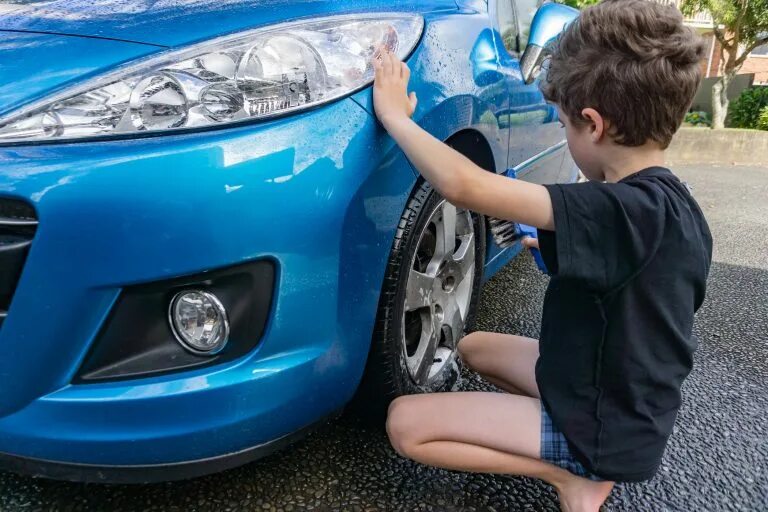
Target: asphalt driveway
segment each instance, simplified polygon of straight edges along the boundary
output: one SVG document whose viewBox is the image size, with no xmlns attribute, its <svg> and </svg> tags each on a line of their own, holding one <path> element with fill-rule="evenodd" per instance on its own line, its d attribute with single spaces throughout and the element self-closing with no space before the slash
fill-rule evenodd
<svg viewBox="0 0 768 512">
<path fill-rule="evenodd" d="M 677 170 L 679 175 L 690 182 L 710 224 L 716 241 L 707 302 L 697 316 L 695 331 L 700 341 L 696 365 L 683 390 L 684 404 L 659 474 L 649 483 L 617 486 L 608 503 L 608 511 L 686 511 L 768 511 L 768 168 L 699 166 Z M 193 481 L 146 486 L 94 486 L 37 480 L 0 473 L 0 510 L 209 511 L 259 510 L 269 511 L 328 510 L 542 511 L 557 510 L 556 497 L 547 485 L 527 479 L 457 473 L 429 468 L 398 458 L 389 447 L 383 430 L 365 429 L 352 415 L 346 415 L 284 452 L 245 467 Z M 546 278 L 537 272 L 529 256 L 519 258 L 488 283 L 483 293 L 478 326 L 482 329 L 536 336 Z M 466 373 L 461 387 L 467 390 L 490 388 L 476 376 Z"/>
</svg>

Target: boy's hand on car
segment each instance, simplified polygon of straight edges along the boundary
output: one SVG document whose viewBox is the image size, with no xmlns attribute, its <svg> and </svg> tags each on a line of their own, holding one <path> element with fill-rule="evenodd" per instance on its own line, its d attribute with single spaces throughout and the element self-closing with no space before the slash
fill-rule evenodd
<svg viewBox="0 0 768 512">
<path fill-rule="evenodd" d="M 396 55 L 385 49 L 380 49 L 373 61 L 375 72 L 375 79 L 373 92 L 375 112 L 379 120 L 386 127 L 403 119 L 409 119 L 415 111 L 418 99 L 413 91 L 408 95 L 407 88 L 410 76 L 410 69 Z"/>
</svg>

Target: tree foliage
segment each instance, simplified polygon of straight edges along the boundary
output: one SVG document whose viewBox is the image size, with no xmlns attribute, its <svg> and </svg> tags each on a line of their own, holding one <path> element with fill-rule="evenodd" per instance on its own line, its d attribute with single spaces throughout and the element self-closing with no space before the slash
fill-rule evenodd
<svg viewBox="0 0 768 512">
<path fill-rule="evenodd" d="M 759 118 L 758 117 L 757 129 L 768 131 L 768 106 L 762 108 Z"/>
<path fill-rule="evenodd" d="M 681 10 L 685 15 L 690 16 L 702 12 L 709 12 L 714 20 L 713 33 L 725 50 L 735 45 L 738 52 L 736 66 L 740 66 L 751 51 L 762 44 L 768 43 L 768 0 L 683 0 Z"/>
<path fill-rule="evenodd" d="M 761 127 L 761 115 L 764 110 L 768 109 L 768 87 L 753 87 L 742 92 L 738 99 L 731 105 L 730 118 L 731 126 L 738 128 L 743 128 L 756 129 Z"/>
<path fill-rule="evenodd" d="M 579 9 L 590 6 L 596 4 L 600 2 L 600 0 L 556 0 L 560 3 Z"/>
</svg>

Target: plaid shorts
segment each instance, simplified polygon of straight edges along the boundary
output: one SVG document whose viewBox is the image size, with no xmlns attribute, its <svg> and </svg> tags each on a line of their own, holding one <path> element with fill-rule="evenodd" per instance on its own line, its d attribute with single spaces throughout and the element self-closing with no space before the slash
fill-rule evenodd
<svg viewBox="0 0 768 512">
<path fill-rule="evenodd" d="M 540 451 L 542 460 L 568 471 L 575 475 L 595 481 L 603 481 L 603 479 L 587 470 L 573 455 L 570 450 L 569 446 L 564 435 L 553 423 L 551 418 L 544 407 L 542 402 L 541 411 L 541 442 Z"/>
</svg>

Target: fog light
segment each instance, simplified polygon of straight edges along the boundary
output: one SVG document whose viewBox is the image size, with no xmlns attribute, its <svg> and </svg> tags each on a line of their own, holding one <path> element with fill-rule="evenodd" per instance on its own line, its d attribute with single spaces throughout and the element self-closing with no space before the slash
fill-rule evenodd
<svg viewBox="0 0 768 512">
<path fill-rule="evenodd" d="M 212 355 L 222 350 L 227 342 L 229 334 L 229 325 L 226 310 L 216 296 L 208 292 L 197 290 L 186 290 L 175 295 L 171 302 L 169 310 L 169 321 L 174 335 L 184 348 L 197 354 Z"/>
</svg>

